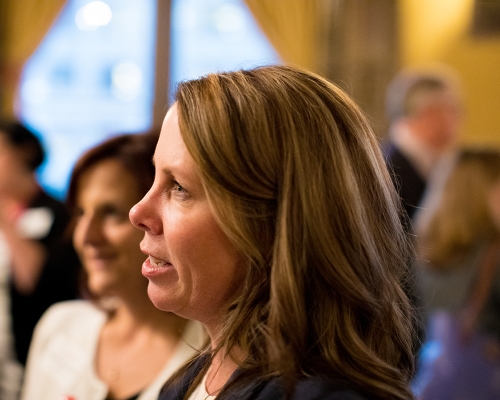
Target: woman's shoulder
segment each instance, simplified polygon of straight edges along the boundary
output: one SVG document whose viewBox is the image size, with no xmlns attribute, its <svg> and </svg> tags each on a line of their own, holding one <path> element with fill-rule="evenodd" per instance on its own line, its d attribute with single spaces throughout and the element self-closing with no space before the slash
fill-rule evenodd
<svg viewBox="0 0 500 400">
<path fill-rule="evenodd" d="M 369 398 L 364 395 L 351 383 L 338 379 L 326 377 L 313 376 L 301 378 L 296 385 L 291 400 L 366 400 Z M 287 398 L 282 378 L 276 377 L 268 380 L 258 379 L 233 389 L 228 392 L 223 396 L 224 400 L 283 400 Z M 206 360 L 206 357 L 201 356 L 192 363 L 181 380 L 172 385 L 165 387 L 159 398 L 161 400 L 172 400 L 181 398 L 185 395 L 188 388 Z M 241 371 L 236 371 L 234 376 L 235 378 Z"/>
<path fill-rule="evenodd" d="M 82 330 L 88 332 L 89 328 L 95 325 L 100 325 L 106 320 L 106 313 L 94 306 L 91 302 L 84 300 L 71 300 L 57 303 L 51 306 L 43 315 L 37 325 L 36 330 L 40 334 L 53 332 L 68 331 L 68 330 L 78 332 Z"/>
<path fill-rule="evenodd" d="M 104 384 L 96 378 L 92 368 L 100 331 L 106 319 L 106 314 L 87 301 L 78 300 L 57 303 L 49 308 L 38 323 L 30 346 L 24 384 L 22 399 L 43 398 L 59 398 L 61 394 L 83 390 L 85 394 L 93 393 L 97 396 L 104 396 L 107 390 Z M 97 398 L 86 396 L 80 398 Z"/>
<path fill-rule="evenodd" d="M 295 388 L 292 398 L 294 400 L 365 400 L 368 399 L 357 390 L 356 387 L 349 383 L 341 380 L 324 377 L 313 376 L 303 378 L 299 380 Z M 282 379 L 278 378 L 274 378 L 261 384 L 251 385 L 245 392 L 245 398 L 258 400 L 285 399 L 285 392 Z"/>
<path fill-rule="evenodd" d="M 364 400 L 368 398 L 360 393 L 355 386 L 350 383 L 344 381 L 319 377 L 310 377 L 303 380 L 299 381 L 295 392 L 294 399 L 313 399 L 336 400 Z"/>
<path fill-rule="evenodd" d="M 80 319 L 83 317 L 94 317 L 99 318 L 104 316 L 105 312 L 95 306 L 92 302 L 85 300 L 69 300 L 56 303 L 50 306 L 44 314 L 41 320 L 54 320 L 71 318 L 69 319 Z"/>
</svg>

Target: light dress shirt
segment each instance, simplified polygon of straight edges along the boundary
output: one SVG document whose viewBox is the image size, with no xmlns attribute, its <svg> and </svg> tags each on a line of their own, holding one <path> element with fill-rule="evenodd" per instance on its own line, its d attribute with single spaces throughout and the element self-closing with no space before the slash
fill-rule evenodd
<svg viewBox="0 0 500 400">
<path fill-rule="evenodd" d="M 201 383 L 200 384 L 191 395 L 188 400 L 212 400 L 216 398 L 216 396 L 214 395 L 209 395 L 209 394 L 206 389 L 206 384 L 207 374 L 205 374 Z"/>
</svg>

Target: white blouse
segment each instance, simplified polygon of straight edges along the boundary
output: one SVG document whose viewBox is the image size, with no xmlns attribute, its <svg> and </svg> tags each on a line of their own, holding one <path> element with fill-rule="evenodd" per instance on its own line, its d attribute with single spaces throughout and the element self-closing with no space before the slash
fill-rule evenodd
<svg viewBox="0 0 500 400">
<path fill-rule="evenodd" d="M 201 383 L 200 384 L 191 395 L 188 400 L 212 400 L 216 398 L 216 396 L 214 395 L 209 395 L 206 389 L 206 384 L 207 374 L 205 374 Z"/>
<path fill-rule="evenodd" d="M 77 300 L 58 303 L 49 308 L 37 324 L 29 352 L 21 398 L 22 400 L 71 398 L 75 400 L 102 400 L 107 397 L 108 387 L 97 375 L 95 369 L 96 350 L 101 330 L 107 318 L 106 313 L 87 301 Z M 189 321 L 174 353 L 152 383 L 140 393 L 138 400 L 156 400 L 163 385 L 176 370 L 201 349 L 206 336 L 201 323 Z"/>
</svg>

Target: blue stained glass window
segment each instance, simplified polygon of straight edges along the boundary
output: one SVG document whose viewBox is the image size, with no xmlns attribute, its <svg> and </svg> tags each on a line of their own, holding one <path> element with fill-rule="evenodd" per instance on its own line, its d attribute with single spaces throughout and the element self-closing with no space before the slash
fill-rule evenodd
<svg viewBox="0 0 500 400">
<path fill-rule="evenodd" d="M 155 38 L 156 32 L 156 0 L 107 0 L 103 1 L 69 0 L 58 19 L 26 66 L 23 75 L 20 100 L 21 119 L 41 135 L 49 158 L 40 171 L 40 181 L 47 190 L 57 197 L 64 197 L 72 165 L 83 151 L 110 136 L 119 133 L 147 130 L 151 126 L 154 89 Z"/>
</svg>

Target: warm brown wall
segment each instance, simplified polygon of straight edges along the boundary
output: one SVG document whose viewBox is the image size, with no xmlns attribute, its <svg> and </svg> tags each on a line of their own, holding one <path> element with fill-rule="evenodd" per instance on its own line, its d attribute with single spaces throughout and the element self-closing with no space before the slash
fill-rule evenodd
<svg viewBox="0 0 500 400">
<path fill-rule="evenodd" d="M 487 144 L 500 145 L 500 35 L 478 37 L 471 33 L 474 8 L 474 0 L 398 0 L 401 64 L 407 67 L 417 67 L 433 63 L 444 63 L 456 69 L 462 80 L 466 111 L 466 119 L 461 138 L 464 144 Z"/>
</svg>

